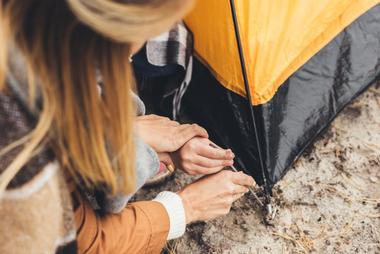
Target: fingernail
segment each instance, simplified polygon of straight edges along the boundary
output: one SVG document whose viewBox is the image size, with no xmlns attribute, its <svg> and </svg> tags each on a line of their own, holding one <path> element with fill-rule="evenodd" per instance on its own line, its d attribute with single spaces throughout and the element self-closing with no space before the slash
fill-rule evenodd
<svg viewBox="0 0 380 254">
<path fill-rule="evenodd" d="M 170 165 L 167 166 L 167 168 L 172 174 L 175 170 L 174 166 L 170 164 Z"/>
<path fill-rule="evenodd" d="M 233 152 L 229 149 L 228 151 L 227 149 L 226 155 L 227 157 L 234 158 L 235 156 Z"/>
</svg>

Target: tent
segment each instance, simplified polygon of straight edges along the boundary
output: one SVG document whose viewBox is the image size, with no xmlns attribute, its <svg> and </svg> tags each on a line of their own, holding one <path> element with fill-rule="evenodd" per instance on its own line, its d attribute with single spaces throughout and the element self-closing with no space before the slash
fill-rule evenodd
<svg viewBox="0 0 380 254">
<path fill-rule="evenodd" d="M 257 182 L 264 185 L 268 194 L 276 182 L 283 176 L 291 165 L 302 153 L 321 133 L 344 107 L 379 77 L 380 73 L 380 0 L 320 0 L 316 1 L 296 0 L 208 0 L 198 1 L 195 8 L 185 21 L 194 35 L 196 58 L 194 62 L 192 81 L 184 98 L 184 106 L 185 114 L 208 130 L 212 140 L 221 146 L 230 148 L 236 153 L 236 166 L 253 175 Z"/>
</svg>

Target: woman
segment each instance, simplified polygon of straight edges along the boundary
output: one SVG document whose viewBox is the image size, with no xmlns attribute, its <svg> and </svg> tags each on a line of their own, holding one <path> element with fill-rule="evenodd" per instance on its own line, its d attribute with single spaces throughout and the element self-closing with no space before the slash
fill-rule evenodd
<svg viewBox="0 0 380 254">
<path fill-rule="evenodd" d="M 186 13 L 192 5 L 191 0 L 146 0 L 140 1 L 80 0 L 1 0 L 0 61 L 0 157 L 0 253 L 159 253 L 167 240 L 182 235 L 185 225 L 194 221 L 211 219 L 227 213 L 233 201 L 242 196 L 253 183 L 253 179 L 241 173 L 224 171 L 205 177 L 185 187 L 177 193 L 163 192 L 153 201 L 135 202 L 115 213 L 109 211 L 100 216 L 91 205 L 91 198 L 85 194 L 95 191 L 103 193 L 107 202 L 120 194 L 127 195 L 135 191 L 137 174 L 135 154 L 140 148 L 155 159 L 154 151 L 134 134 L 135 105 L 131 95 L 134 85 L 133 76 L 128 58 L 145 40 L 166 30 Z M 153 141 L 152 144 L 169 145 L 171 150 L 178 149 L 194 137 L 207 136 L 199 126 L 170 124 L 171 139 Z"/>
</svg>

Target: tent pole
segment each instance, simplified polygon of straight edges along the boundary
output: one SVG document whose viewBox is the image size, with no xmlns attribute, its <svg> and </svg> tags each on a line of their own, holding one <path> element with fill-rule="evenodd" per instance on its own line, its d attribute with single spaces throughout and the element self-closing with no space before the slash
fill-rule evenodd
<svg viewBox="0 0 380 254">
<path fill-rule="evenodd" d="M 241 39 L 240 35 L 238 22 L 236 14 L 236 10 L 234 0 L 230 0 L 230 4 L 234 27 L 236 40 L 238 48 L 241 67 L 244 83 L 247 98 L 248 106 L 249 106 L 252 123 L 254 130 L 256 142 L 259 158 L 260 167 L 264 184 L 264 188 L 266 200 L 267 205 L 270 204 L 270 189 L 268 185 L 267 178 L 264 170 L 264 166 L 261 149 L 257 128 L 256 119 L 254 113 L 248 79 L 245 61 Z M 268 212 L 270 213 L 271 207 L 267 207 Z"/>
</svg>

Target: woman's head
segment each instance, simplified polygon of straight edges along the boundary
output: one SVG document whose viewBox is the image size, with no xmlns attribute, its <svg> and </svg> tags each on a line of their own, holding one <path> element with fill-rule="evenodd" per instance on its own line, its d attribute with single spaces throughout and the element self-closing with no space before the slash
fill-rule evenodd
<svg viewBox="0 0 380 254">
<path fill-rule="evenodd" d="M 117 1 L 103 0 L 67 0 L 70 7 L 79 19 L 101 34 L 118 42 L 139 42 L 144 41 L 167 30 L 171 26 L 182 18 L 192 5 L 193 1 L 187 0 L 121 0 Z"/>
<path fill-rule="evenodd" d="M 24 55 L 28 72 L 28 83 L 31 106 L 35 105 L 35 90 L 42 94 L 42 106 L 39 120 L 34 130 L 23 139 L 25 147 L 0 178 L 0 191 L 14 175 L 30 158 L 43 142 L 48 141 L 55 150 L 61 163 L 75 176 L 80 176 L 88 186 L 104 183 L 113 191 L 131 192 L 134 188 L 134 150 L 132 125 L 134 114 L 130 93 L 134 86 L 133 74 L 128 58 L 134 46 L 168 29 L 189 10 L 193 0 L 130 0 L 122 1 L 100 0 L 0 0 L 2 47 L 0 51 L 0 79 L 7 70 L 5 53 L 9 51 L 9 47 L 14 45 Z M 102 78 L 102 92 L 99 96 L 97 84 L 98 72 Z M 0 87 L 5 83 L 0 81 Z"/>
</svg>

